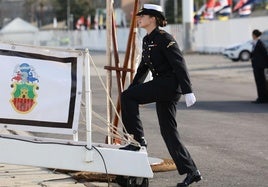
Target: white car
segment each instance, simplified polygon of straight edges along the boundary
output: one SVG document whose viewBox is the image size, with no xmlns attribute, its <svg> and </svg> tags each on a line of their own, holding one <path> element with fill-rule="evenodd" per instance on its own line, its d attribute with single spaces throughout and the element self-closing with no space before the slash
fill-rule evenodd
<svg viewBox="0 0 268 187">
<path fill-rule="evenodd" d="M 222 53 L 224 56 L 234 61 L 249 61 L 250 59 L 252 48 L 252 40 L 251 40 L 244 43 L 230 46 L 224 49 Z"/>
<path fill-rule="evenodd" d="M 268 52 L 268 30 L 264 30 L 266 31 L 263 31 L 261 37 L 260 38 L 266 47 Z"/>
</svg>

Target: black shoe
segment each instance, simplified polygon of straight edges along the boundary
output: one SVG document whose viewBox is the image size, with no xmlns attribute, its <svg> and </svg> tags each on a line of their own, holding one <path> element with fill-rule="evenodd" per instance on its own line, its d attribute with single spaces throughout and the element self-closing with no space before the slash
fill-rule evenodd
<svg viewBox="0 0 268 187">
<path fill-rule="evenodd" d="M 192 173 L 188 173 L 186 177 L 182 183 L 178 183 L 177 186 L 178 187 L 187 187 L 194 182 L 198 182 L 198 181 L 202 180 L 202 177 L 198 169 L 197 171 L 196 171 Z"/>
<path fill-rule="evenodd" d="M 140 143 L 140 147 L 141 146 L 147 147 L 147 142 L 143 136 L 138 142 Z"/>
<path fill-rule="evenodd" d="M 119 149 L 123 150 L 136 151 L 140 150 L 142 146 L 145 147 L 147 147 L 147 142 L 143 136 L 142 138 L 140 138 L 138 142 L 139 142 L 140 145 L 128 144 L 128 145 L 124 147 L 120 147 Z"/>
<path fill-rule="evenodd" d="M 141 148 L 142 147 L 138 145 L 128 144 L 127 146 L 121 147 L 118 149 L 123 150 L 135 151 L 139 151 Z"/>
</svg>

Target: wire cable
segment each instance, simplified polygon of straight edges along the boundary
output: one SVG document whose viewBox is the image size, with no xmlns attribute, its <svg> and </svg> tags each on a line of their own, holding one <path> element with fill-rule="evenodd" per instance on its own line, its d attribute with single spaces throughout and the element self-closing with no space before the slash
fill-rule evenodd
<svg viewBox="0 0 268 187">
<path fill-rule="evenodd" d="M 100 151 L 94 146 L 92 146 L 99 154 L 101 156 L 104 166 L 107 179 L 108 187 L 110 186 L 110 184 L 108 172 L 106 163 L 104 158 Z M 84 147 L 88 150 L 91 150 L 86 146 Z"/>
</svg>

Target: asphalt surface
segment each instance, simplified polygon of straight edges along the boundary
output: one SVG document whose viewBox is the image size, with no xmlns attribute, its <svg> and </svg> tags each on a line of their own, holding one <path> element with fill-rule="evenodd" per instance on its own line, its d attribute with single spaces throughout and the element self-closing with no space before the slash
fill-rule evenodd
<svg viewBox="0 0 268 187">
<path fill-rule="evenodd" d="M 219 55 L 186 54 L 185 57 L 193 85 L 194 92 L 197 98 L 197 103 L 193 106 L 187 109 L 183 96 L 177 107 L 178 108 L 177 119 L 179 132 L 183 141 L 191 154 L 203 177 L 203 180 L 190 186 L 211 187 L 268 187 L 268 104 L 254 104 L 250 102 L 256 99 L 256 90 L 251 67 L 250 62 L 233 62 Z M 159 132 L 159 128 L 154 104 L 142 105 L 140 111 L 145 131 L 145 136 L 148 142 L 148 153 L 150 157 L 165 158 L 170 158 L 170 157 Z M 92 68 L 92 76 L 93 110 L 105 116 L 106 114 L 106 102 L 104 92 L 93 66 Z M 172 171 L 155 173 L 153 178 L 149 179 L 150 187 L 175 187 L 177 183 L 183 180 L 185 176 L 179 176 L 176 170 Z M 105 53 L 100 53 L 92 52 L 91 55 L 103 80 L 105 81 L 105 71 L 103 68 L 106 62 L 106 58 Z M 106 135 L 100 132 L 93 127 L 93 142 L 104 142 Z M 86 186 L 108 186 L 107 183 L 95 183 L 84 181 L 78 183 L 73 183 L 73 186 L 82 184 Z M 85 140 L 85 127 L 81 126 L 79 133 L 79 140 Z M 116 79 L 113 79 L 113 98 L 116 98 Z M 0 182 L 7 177 L 11 177 L 7 173 L 3 174 L 0 169 Z M 38 177 L 32 173 L 32 180 L 38 182 Z M 61 180 L 56 186 L 64 186 L 65 180 Z M 34 134 L 41 136 L 53 137 L 53 135 L 41 134 Z M 33 183 L 33 186 L 40 186 L 39 182 Z M 123 54 L 121 54 L 121 65 L 123 62 Z M 114 183 L 109 186 L 119 186 Z M 26 172 L 25 177 L 29 177 Z M 51 184 L 46 186 L 55 186 Z"/>
</svg>

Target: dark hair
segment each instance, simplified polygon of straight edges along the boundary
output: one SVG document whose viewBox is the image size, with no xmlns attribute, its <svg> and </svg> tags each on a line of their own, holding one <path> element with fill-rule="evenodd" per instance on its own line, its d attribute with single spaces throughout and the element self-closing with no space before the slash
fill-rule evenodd
<svg viewBox="0 0 268 187">
<path fill-rule="evenodd" d="M 253 30 L 252 34 L 256 36 L 257 37 L 261 36 L 262 34 L 263 33 L 256 29 L 254 30 Z"/>
<path fill-rule="evenodd" d="M 156 20 L 156 24 L 161 27 L 165 27 L 167 25 L 167 21 L 166 20 L 162 18 L 157 16 L 156 18 L 155 16 Z"/>
<path fill-rule="evenodd" d="M 155 17 L 156 23 L 157 26 L 164 27 L 167 25 L 167 20 L 162 18 L 162 17 L 157 16 L 153 15 L 148 15 L 151 17 Z"/>
</svg>

